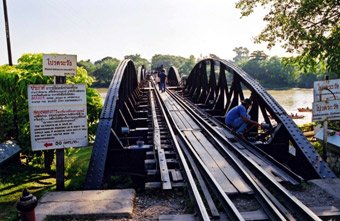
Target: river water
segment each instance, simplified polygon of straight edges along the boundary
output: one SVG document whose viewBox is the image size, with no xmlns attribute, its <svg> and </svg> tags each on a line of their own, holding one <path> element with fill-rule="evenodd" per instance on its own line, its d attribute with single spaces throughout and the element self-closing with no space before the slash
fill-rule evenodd
<svg viewBox="0 0 340 221">
<path fill-rule="evenodd" d="M 312 122 L 312 113 L 310 112 L 298 112 L 298 108 L 302 108 L 301 107 L 305 108 L 307 107 L 312 108 L 313 96 L 313 89 L 309 89 L 293 88 L 294 89 L 278 90 L 267 90 L 268 93 L 272 95 L 275 100 L 283 107 L 288 114 L 295 114 L 302 115 L 305 117 L 301 119 L 294 119 L 294 122 L 299 125 Z M 104 101 L 105 98 L 107 89 L 99 88 L 101 89 L 97 89 Z M 250 96 L 246 94 L 245 96 Z"/>
<path fill-rule="evenodd" d="M 305 108 L 307 107 L 312 108 L 313 98 L 313 89 L 309 89 L 293 88 L 294 89 L 282 90 L 267 90 L 268 93 L 272 95 L 275 100 L 283 107 L 288 114 L 292 114 L 290 113 L 301 115 L 305 116 L 301 119 L 294 119 L 294 122 L 299 125 L 312 122 L 312 112 L 298 112 L 298 108 Z"/>
</svg>

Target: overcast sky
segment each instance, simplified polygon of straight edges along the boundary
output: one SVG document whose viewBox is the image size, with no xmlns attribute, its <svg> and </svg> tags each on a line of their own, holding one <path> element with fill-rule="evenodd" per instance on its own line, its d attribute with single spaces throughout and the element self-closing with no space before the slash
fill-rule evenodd
<svg viewBox="0 0 340 221">
<path fill-rule="evenodd" d="M 17 59 L 24 53 L 47 53 L 76 54 L 79 60 L 89 59 L 93 62 L 108 56 L 123 59 L 124 55 L 137 54 L 150 60 L 154 54 L 168 54 L 188 57 L 192 54 L 196 57 L 214 54 L 224 59 L 232 59 L 235 55 L 233 49 L 240 46 L 247 47 L 250 51 L 263 50 L 270 56 L 283 56 L 284 50 L 277 48 L 270 51 L 266 49 L 265 45 L 257 45 L 253 43 L 253 37 L 261 31 L 265 25 L 262 20 L 263 9 L 249 17 L 241 19 L 240 11 L 235 8 L 236 0 L 7 0 L 13 63 L 17 63 Z M 8 63 L 3 11 L 1 11 L 0 24 L 0 64 Z"/>
</svg>

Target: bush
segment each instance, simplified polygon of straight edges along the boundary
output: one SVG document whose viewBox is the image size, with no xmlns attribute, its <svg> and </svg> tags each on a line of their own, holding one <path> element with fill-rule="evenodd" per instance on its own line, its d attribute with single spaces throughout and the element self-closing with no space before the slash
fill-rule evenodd
<svg viewBox="0 0 340 221">
<path fill-rule="evenodd" d="M 5 65 L 0 67 L 0 114 L 2 121 L 0 124 L 0 142 L 10 138 L 16 138 L 25 155 L 31 155 L 31 150 L 28 107 L 27 88 L 29 84 L 52 84 L 53 80 L 51 77 L 42 75 L 42 62 L 43 58 L 42 54 L 25 54 L 20 57 L 16 66 L 9 66 Z M 93 82 L 93 79 L 89 76 L 84 68 L 77 68 L 77 74 L 71 77 L 67 77 L 67 84 L 86 84 L 87 102 L 87 106 L 89 137 L 93 138 L 94 137 L 102 105 L 100 94 L 93 89 L 89 88 Z M 18 126 L 18 134 L 15 133 L 15 126 Z M 16 125 L 13 123 L 15 118 L 17 118 Z"/>
</svg>

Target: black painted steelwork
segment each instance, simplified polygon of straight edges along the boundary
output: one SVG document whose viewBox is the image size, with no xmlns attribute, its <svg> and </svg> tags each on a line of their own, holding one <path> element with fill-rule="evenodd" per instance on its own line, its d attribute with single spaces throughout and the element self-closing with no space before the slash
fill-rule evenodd
<svg viewBox="0 0 340 221">
<path fill-rule="evenodd" d="M 134 94 L 138 90 L 137 75 L 134 64 L 131 60 L 124 60 L 118 66 L 109 87 L 103 108 L 101 113 L 96 135 L 89 167 L 86 178 L 85 185 L 84 184 L 85 189 L 97 189 L 101 187 L 103 181 L 106 168 L 107 160 L 109 157 L 108 153 L 110 149 L 123 149 L 123 145 L 117 136 L 123 125 L 119 122 L 119 113 L 126 108 L 126 101 L 130 100 L 130 95 Z"/>
<path fill-rule="evenodd" d="M 204 134 L 212 140 L 214 140 L 214 147 L 218 147 L 219 151 L 228 162 L 236 168 L 238 172 L 248 183 L 257 195 L 257 199 L 261 201 L 261 204 L 271 220 L 286 220 L 285 217 L 289 220 L 295 220 L 295 215 L 300 220 L 320 220 L 311 210 L 294 197 L 283 187 L 279 184 L 277 180 L 270 175 L 257 163 L 246 154 L 242 152 L 236 144 L 241 144 L 234 140 L 232 142 L 226 138 L 216 129 L 216 125 L 212 125 L 199 114 L 200 110 L 197 108 L 192 108 L 177 95 L 175 93 L 171 93 L 171 95 L 180 105 L 199 126 Z M 216 188 L 218 185 L 214 184 L 209 186 L 220 199 L 220 203 L 226 208 L 226 213 L 230 215 L 232 208 L 228 208 L 228 205 L 223 205 L 228 200 L 220 194 Z M 207 181 L 212 181 L 213 177 L 207 173 L 205 175 Z M 287 207 L 291 211 L 282 210 L 281 203 Z M 275 200 L 272 194 L 275 190 L 275 197 L 279 200 Z M 196 155 L 195 150 L 191 150 L 192 155 Z M 200 162 L 200 157 L 196 157 L 196 161 Z M 202 162 L 201 167 L 204 168 L 205 166 Z M 237 160 L 234 156 L 235 153 L 237 156 Z M 247 170 L 243 169 L 246 165 Z M 228 149 L 224 147 L 228 145 Z M 186 155 L 190 155 L 189 151 Z M 240 164 L 240 159 L 243 164 Z M 183 136 L 182 139 L 186 139 Z M 248 146 L 245 143 L 244 146 Z"/>
<path fill-rule="evenodd" d="M 207 112 L 223 122 L 225 113 L 232 108 L 238 105 L 241 100 L 245 99 L 245 92 L 248 92 L 253 103 L 252 107 L 249 113 L 252 120 L 258 121 L 261 113 L 265 122 L 273 127 L 274 129 L 270 138 L 264 142 L 255 145 L 269 154 L 282 163 L 288 166 L 295 172 L 306 179 L 323 178 L 334 178 L 335 176 L 326 163 L 321 158 L 304 135 L 286 112 L 260 84 L 241 69 L 232 63 L 221 59 L 205 59 L 196 64 L 187 79 L 184 94 L 195 103 L 207 111 Z M 276 123 L 271 123 L 270 116 L 274 119 Z M 257 133 L 257 128 L 253 128 L 252 131 Z"/>
<path fill-rule="evenodd" d="M 173 66 L 171 67 L 170 68 L 168 72 L 167 79 L 167 81 L 169 86 L 178 86 L 180 82 L 180 76 L 177 69 Z"/>
</svg>

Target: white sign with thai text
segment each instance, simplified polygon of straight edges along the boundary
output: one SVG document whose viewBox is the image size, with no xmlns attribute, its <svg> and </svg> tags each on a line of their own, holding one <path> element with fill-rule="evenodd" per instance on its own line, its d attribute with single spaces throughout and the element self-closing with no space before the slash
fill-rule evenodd
<svg viewBox="0 0 340 221">
<path fill-rule="evenodd" d="M 335 120 L 340 120 L 340 100 L 329 100 L 327 101 L 313 102 L 313 121 Z"/>
<path fill-rule="evenodd" d="M 75 55 L 69 55 L 49 54 L 43 54 L 43 75 L 50 76 L 58 76 L 75 75 L 77 70 L 77 56 Z"/>
<path fill-rule="evenodd" d="M 32 150 L 43 150 L 73 147 L 88 146 L 88 140 L 87 116 L 86 99 L 86 90 L 85 85 L 58 84 L 54 85 L 29 85 L 28 88 L 29 110 L 31 138 Z"/>
<path fill-rule="evenodd" d="M 314 82 L 314 101 L 336 100 L 340 100 L 340 79 L 332 79 L 334 80 L 322 81 L 318 81 Z"/>
</svg>

